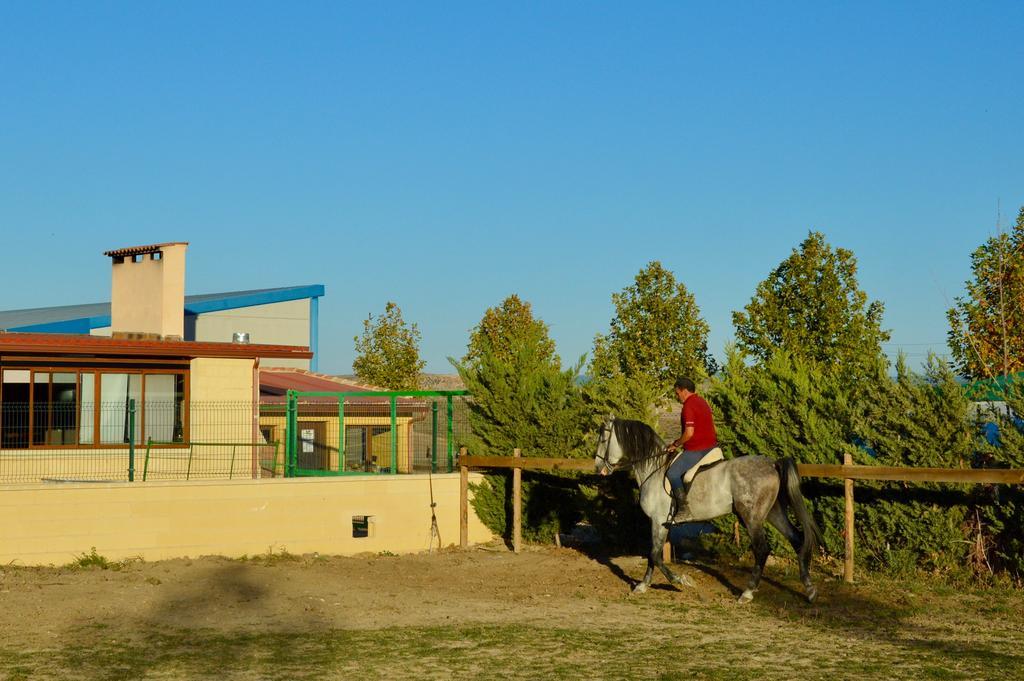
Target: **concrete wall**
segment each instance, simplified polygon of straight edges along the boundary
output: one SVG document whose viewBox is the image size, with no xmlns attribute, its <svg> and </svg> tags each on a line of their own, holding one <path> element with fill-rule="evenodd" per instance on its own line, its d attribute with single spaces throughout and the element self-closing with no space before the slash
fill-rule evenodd
<svg viewBox="0 0 1024 681">
<path fill-rule="evenodd" d="M 206 555 L 237 557 L 284 550 L 297 554 L 314 552 L 336 555 L 351 555 L 363 552 L 411 553 L 428 549 L 430 522 L 430 497 L 427 475 L 270 480 L 30 485 L 4 488 L 0 498 L 0 562 L 21 565 L 65 564 L 94 547 L 98 553 L 112 560 L 139 557 L 150 560 Z M 432 478 L 440 535 L 445 545 L 459 543 L 459 474 L 438 474 Z M 472 544 L 491 540 L 491 535 L 470 508 L 469 540 Z M 371 537 L 353 538 L 353 516 L 372 515 Z M 479 482 L 483 476 L 471 473 L 470 482 Z"/>
</svg>

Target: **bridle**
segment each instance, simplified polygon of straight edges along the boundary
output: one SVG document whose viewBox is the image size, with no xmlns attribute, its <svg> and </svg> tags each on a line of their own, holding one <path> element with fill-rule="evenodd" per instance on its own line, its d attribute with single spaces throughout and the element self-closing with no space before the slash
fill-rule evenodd
<svg viewBox="0 0 1024 681">
<path fill-rule="evenodd" d="M 613 432 L 614 424 L 614 420 L 609 420 L 603 425 L 599 436 L 598 449 L 600 452 L 602 445 L 604 446 L 603 455 L 596 457 L 603 462 L 603 468 L 607 470 L 610 475 L 618 464 L 611 464 L 608 459 L 608 451 L 610 448 L 610 442 Z"/>
</svg>

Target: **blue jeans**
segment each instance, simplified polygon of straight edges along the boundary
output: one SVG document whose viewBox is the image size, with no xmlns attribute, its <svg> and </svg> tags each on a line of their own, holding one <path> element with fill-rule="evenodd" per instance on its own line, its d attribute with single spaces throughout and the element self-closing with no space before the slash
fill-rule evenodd
<svg viewBox="0 0 1024 681">
<path fill-rule="evenodd" d="M 684 451 L 682 453 L 669 468 L 666 474 L 672 489 L 675 490 L 683 486 L 682 478 L 688 470 L 698 463 L 711 449 L 704 450 Z"/>
</svg>

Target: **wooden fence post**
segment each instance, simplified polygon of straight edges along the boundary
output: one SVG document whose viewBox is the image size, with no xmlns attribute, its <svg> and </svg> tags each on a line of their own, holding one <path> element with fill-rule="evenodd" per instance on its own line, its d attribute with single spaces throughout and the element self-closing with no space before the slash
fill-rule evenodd
<svg viewBox="0 0 1024 681">
<path fill-rule="evenodd" d="M 845 528 L 844 567 L 844 580 L 851 585 L 854 581 L 854 497 L 853 490 L 855 481 L 851 478 L 844 478 L 845 506 L 844 512 Z M 853 463 L 851 453 L 845 453 L 844 458 L 844 465 L 850 467 Z"/>
<path fill-rule="evenodd" d="M 513 521 L 512 536 L 513 550 L 516 554 L 520 553 L 521 547 L 522 511 L 522 502 L 521 485 L 522 469 L 518 467 L 513 468 Z M 521 455 L 521 449 L 515 448 L 513 452 L 513 457 L 518 459 Z"/>
<path fill-rule="evenodd" d="M 461 447 L 459 451 L 460 475 L 460 547 L 464 548 L 468 546 L 468 468 L 464 463 L 466 452 L 466 447 Z"/>
</svg>

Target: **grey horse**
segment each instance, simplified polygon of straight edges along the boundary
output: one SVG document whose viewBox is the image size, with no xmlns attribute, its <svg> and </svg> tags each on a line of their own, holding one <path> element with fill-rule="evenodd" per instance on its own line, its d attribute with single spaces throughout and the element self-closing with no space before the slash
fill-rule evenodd
<svg viewBox="0 0 1024 681">
<path fill-rule="evenodd" d="M 818 593 L 809 576 L 809 564 L 822 535 L 805 504 L 795 463 L 789 458 L 776 461 L 760 456 L 746 456 L 724 461 L 702 471 L 694 478 L 687 499 L 690 521 L 707 521 L 734 511 L 750 535 L 755 562 L 749 582 L 739 599 L 741 603 L 751 601 L 758 586 L 769 551 L 765 522 L 772 523 L 791 544 L 799 556 L 800 575 L 808 601 L 813 601 Z M 610 416 L 602 424 L 595 460 L 596 471 L 605 476 L 618 467 L 631 470 L 640 488 L 640 506 L 651 521 L 651 547 L 646 575 L 632 590 L 638 595 L 648 589 L 656 566 L 672 584 L 694 586 L 689 579 L 670 570 L 663 560 L 662 549 L 668 535 L 666 523 L 672 510 L 672 499 L 665 486 L 665 473 L 672 457 L 665 452 L 665 443 L 650 426 L 639 421 L 616 419 Z M 791 509 L 802 528 L 802 534 L 791 522 L 786 514 Z"/>
</svg>

